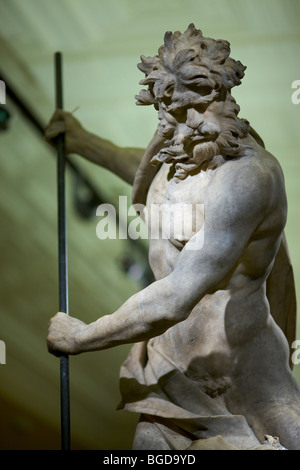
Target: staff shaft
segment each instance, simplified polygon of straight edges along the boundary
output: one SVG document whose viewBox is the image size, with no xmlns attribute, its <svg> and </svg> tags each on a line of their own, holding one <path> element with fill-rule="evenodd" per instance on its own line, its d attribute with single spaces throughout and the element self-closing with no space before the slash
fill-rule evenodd
<svg viewBox="0 0 300 470">
<path fill-rule="evenodd" d="M 68 279 L 66 221 L 65 194 L 65 169 L 64 134 L 59 134 L 57 141 L 57 192 L 58 214 L 58 253 L 59 281 L 59 311 L 68 314 Z M 70 447 L 70 404 L 69 381 L 69 360 L 68 355 L 60 355 L 60 388 L 61 410 L 61 444 L 62 450 L 68 450 Z M 55 52 L 55 77 L 56 99 L 56 109 L 63 109 L 62 63 L 62 54 L 59 52 Z"/>
</svg>

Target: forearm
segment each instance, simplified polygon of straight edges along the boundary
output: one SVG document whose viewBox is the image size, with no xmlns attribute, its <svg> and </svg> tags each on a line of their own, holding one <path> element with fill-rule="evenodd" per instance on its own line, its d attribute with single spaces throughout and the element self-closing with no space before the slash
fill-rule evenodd
<svg viewBox="0 0 300 470">
<path fill-rule="evenodd" d="M 113 314 L 104 316 L 84 328 L 79 334 L 76 339 L 77 346 L 80 353 L 90 351 L 101 350 L 117 346 L 123 344 L 138 342 L 152 338 L 161 334 L 176 323 L 184 319 L 182 309 L 178 310 L 180 307 L 178 303 L 174 302 L 174 297 L 169 279 L 165 278 L 152 284 L 129 299 Z"/>
<path fill-rule="evenodd" d="M 130 184 L 133 184 L 134 177 L 142 157 L 145 150 L 140 148 L 123 148 L 119 147 L 107 140 L 97 136 L 97 135 L 85 131 L 80 135 L 78 153 L 83 157 L 94 163 L 99 165 L 111 171 Z"/>
</svg>

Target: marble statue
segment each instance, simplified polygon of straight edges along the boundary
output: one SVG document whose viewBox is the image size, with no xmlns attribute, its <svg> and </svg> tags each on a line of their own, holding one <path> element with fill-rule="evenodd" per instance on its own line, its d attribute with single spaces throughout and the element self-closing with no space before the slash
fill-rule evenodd
<svg viewBox="0 0 300 470">
<path fill-rule="evenodd" d="M 246 120 L 239 117 L 239 108 L 231 93 L 233 87 L 240 85 L 246 67 L 230 57 L 230 44 L 226 41 L 207 38 L 192 23 L 185 32 L 166 32 L 163 45 L 154 57 L 142 57 L 139 66 L 145 77 L 140 84 L 147 86 L 136 96 L 138 105 L 153 105 L 158 112 L 159 125 L 147 149 L 121 148 L 102 138 L 90 133 L 69 113 L 57 109 L 45 131 L 46 140 L 54 145 L 58 133 L 65 133 L 67 153 L 75 153 L 114 172 L 133 186 L 133 201 L 148 208 L 154 205 L 189 204 L 196 208 L 199 225 L 178 235 L 172 230 L 169 237 L 149 238 L 149 262 L 155 276 L 154 282 L 128 299 L 116 312 L 101 317 L 89 325 L 70 315 L 59 312 L 49 321 L 48 350 L 55 355 L 63 352 L 71 355 L 110 348 L 127 343 L 135 343 L 120 371 L 121 409 L 141 414 L 133 441 L 133 449 L 161 450 L 180 449 L 268 449 L 300 449 L 300 390 L 291 369 L 290 357 L 291 345 L 295 337 L 295 293 L 292 269 L 284 233 L 287 216 L 287 204 L 283 173 L 279 163 L 265 148 L 262 140 Z"/>
</svg>

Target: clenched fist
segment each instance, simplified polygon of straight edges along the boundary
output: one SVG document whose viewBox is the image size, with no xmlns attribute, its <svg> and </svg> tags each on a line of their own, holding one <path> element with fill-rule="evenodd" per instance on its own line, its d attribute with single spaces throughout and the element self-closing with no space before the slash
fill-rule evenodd
<svg viewBox="0 0 300 470">
<path fill-rule="evenodd" d="M 62 353 L 70 355 L 75 355 L 81 352 L 79 336 L 85 329 L 88 326 L 83 322 L 64 313 L 59 312 L 49 321 L 47 344 L 49 352 L 57 356 L 58 356 Z"/>
<path fill-rule="evenodd" d="M 79 155 L 81 152 L 81 144 L 86 132 L 80 123 L 71 113 L 61 110 L 56 110 L 45 129 L 45 140 L 53 146 L 55 146 L 55 139 L 61 134 L 65 133 L 65 150 L 66 154 L 74 153 Z"/>
</svg>

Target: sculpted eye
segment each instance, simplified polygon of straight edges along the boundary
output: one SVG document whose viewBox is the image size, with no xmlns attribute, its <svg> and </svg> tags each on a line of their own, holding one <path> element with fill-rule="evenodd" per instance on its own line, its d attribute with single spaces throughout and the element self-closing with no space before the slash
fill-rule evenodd
<svg viewBox="0 0 300 470">
<path fill-rule="evenodd" d="M 200 95 L 205 96 L 209 95 L 212 91 L 212 87 L 211 86 L 199 85 L 192 85 L 192 86 L 188 88 L 190 88 L 194 91 L 198 92 Z"/>
<path fill-rule="evenodd" d="M 199 72 L 197 73 L 191 74 L 190 77 L 186 77 L 186 78 L 187 79 L 183 80 L 183 84 L 190 90 L 202 95 L 203 96 L 209 95 L 211 92 L 213 87 L 210 83 L 209 77 L 204 73 Z"/>
<path fill-rule="evenodd" d="M 203 79 L 207 79 L 208 77 L 206 75 L 200 74 L 198 74 L 194 76 L 190 79 L 192 80 Z"/>
<path fill-rule="evenodd" d="M 213 87 L 211 85 L 205 84 L 207 83 L 206 78 L 207 80 L 207 77 L 202 75 L 198 75 L 196 76 L 195 76 L 190 80 L 185 83 L 188 89 L 202 95 L 203 96 L 209 95 L 211 92 Z"/>
<path fill-rule="evenodd" d="M 204 72 L 197 70 L 189 71 L 189 73 L 186 73 L 184 77 L 182 79 L 183 84 L 187 86 L 194 84 L 197 85 L 206 85 L 209 80 L 209 79 L 208 75 Z"/>
</svg>

